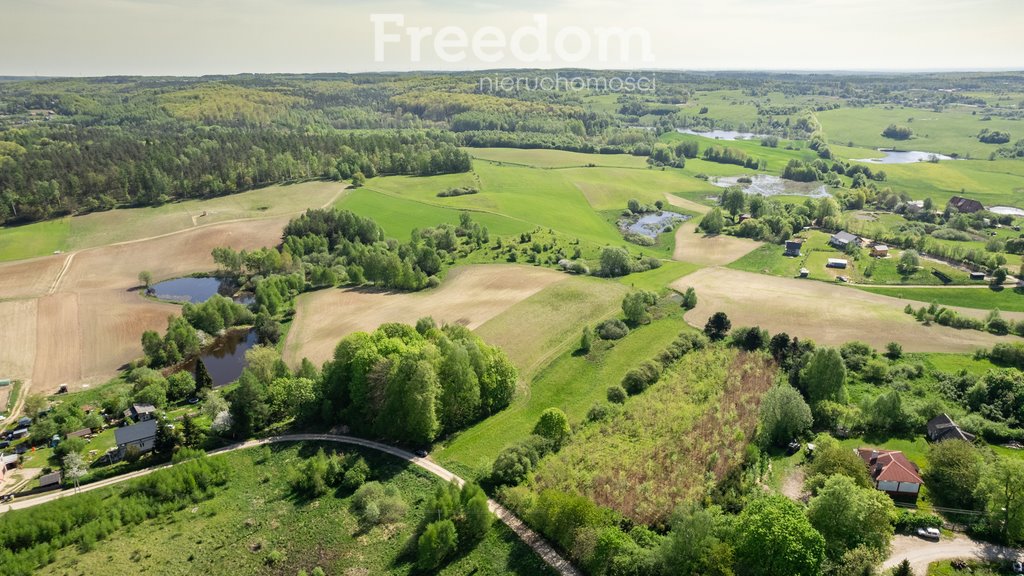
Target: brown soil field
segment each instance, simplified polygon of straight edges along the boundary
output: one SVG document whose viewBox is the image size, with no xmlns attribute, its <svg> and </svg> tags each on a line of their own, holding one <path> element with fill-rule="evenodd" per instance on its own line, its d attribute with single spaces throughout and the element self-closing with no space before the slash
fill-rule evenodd
<svg viewBox="0 0 1024 576">
<path fill-rule="evenodd" d="M 680 226 L 676 232 L 673 259 L 679 261 L 688 262 L 701 265 L 725 265 L 737 260 L 762 244 L 753 240 L 725 235 L 705 236 L 697 231 L 698 220 L 694 219 L 687 222 Z"/>
<path fill-rule="evenodd" d="M 0 302 L 0 324 L 3 328 L 0 332 L 0 379 L 26 379 L 31 377 L 35 361 L 36 345 L 36 320 L 37 302 L 33 300 L 20 300 L 16 301 Z"/>
<path fill-rule="evenodd" d="M 4 353 L 0 368 L 29 383 L 33 392 L 52 393 L 62 384 L 72 385 L 105 381 L 114 375 L 122 365 L 141 355 L 140 336 L 146 330 L 164 331 L 168 315 L 178 314 L 180 307 L 144 299 L 136 290 L 138 272 L 148 270 L 159 280 L 214 269 L 211 250 L 218 246 L 246 249 L 277 245 L 288 216 L 220 224 L 56 256 L 0 264 L 0 299 L 20 299 L 1 303 L 0 316 L 11 329 L 0 340 Z"/>
<path fill-rule="evenodd" d="M 82 334 L 79 321 L 79 299 L 78 294 L 72 292 L 49 295 L 38 299 L 36 355 L 32 378 L 34 392 L 46 391 L 51 392 L 62 384 L 72 384 L 79 381 L 82 374 L 80 358 L 81 354 Z M 89 339 L 107 339 L 107 334 L 92 334 Z"/>
<path fill-rule="evenodd" d="M 66 256 L 62 255 L 55 255 L 29 260 L 6 263 L 0 263 L 0 298 L 5 299 L 34 298 L 45 295 L 64 264 Z"/>
<path fill-rule="evenodd" d="M 708 318 L 718 310 L 727 313 L 734 327 L 757 325 L 774 333 L 785 331 L 792 336 L 813 339 L 817 344 L 838 345 L 851 340 L 861 340 L 881 350 L 890 341 L 898 342 L 909 352 L 969 352 L 1001 342 L 1021 341 L 1018 337 L 1006 336 L 1000 337 L 978 331 L 953 329 L 936 325 L 924 326 L 903 311 L 906 301 L 822 282 L 775 277 L 721 268 L 707 268 L 696 272 L 672 284 L 673 289 L 684 290 L 692 285 L 698 294 L 698 306 L 685 315 L 687 322 L 696 327 L 703 327 Z"/>
<path fill-rule="evenodd" d="M 569 276 L 551 269 L 510 265 L 475 265 L 453 269 L 439 288 L 417 293 L 395 293 L 362 289 L 324 290 L 300 296 L 297 302 L 296 315 L 284 346 L 284 358 L 289 364 L 297 365 L 305 356 L 318 365 L 331 358 L 338 341 L 352 332 L 373 330 L 383 323 L 391 322 L 414 323 L 421 317 L 431 316 L 439 323 L 456 323 L 475 329 L 517 303 L 526 299 L 552 284 L 567 280 Z"/>
</svg>

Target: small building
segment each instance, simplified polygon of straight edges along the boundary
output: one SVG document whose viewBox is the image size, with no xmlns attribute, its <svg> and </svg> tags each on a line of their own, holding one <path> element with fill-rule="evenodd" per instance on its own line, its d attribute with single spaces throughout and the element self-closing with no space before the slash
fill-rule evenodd
<svg viewBox="0 0 1024 576">
<path fill-rule="evenodd" d="M 791 257 L 797 257 L 801 256 L 802 245 L 804 241 L 803 239 L 796 238 L 785 241 L 785 249 L 784 256 Z"/>
<path fill-rule="evenodd" d="M 738 218 L 738 222 L 741 223 L 754 217 L 752 215 L 748 213 L 743 213 L 745 214 L 740 214 Z"/>
<path fill-rule="evenodd" d="M 59 444 L 61 442 L 61 438 L 59 434 L 54 434 L 48 444 L 49 448 L 56 448 Z"/>
<path fill-rule="evenodd" d="M 984 210 L 984 206 L 979 202 L 975 200 L 957 196 L 953 196 L 947 204 L 947 208 L 951 208 L 961 213 L 975 213 Z"/>
<path fill-rule="evenodd" d="M 29 430 L 25 428 L 21 428 L 14 430 L 11 434 L 12 439 L 20 439 L 28 436 Z"/>
<path fill-rule="evenodd" d="M 39 490 L 52 490 L 59 489 L 62 481 L 62 475 L 60 471 L 57 471 L 44 475 L 39 478 Z"/>
<path fill-rule="evenodd" d="M 846 259 L 828 258 L 826 266 L 827 268 L 846 269 L 848 265 L 848 261 Z"/>
<path fill-rule="evenodd" d="M 799 272 L 800 279 L 801 278 L 805 278 L 809 277 L 809 270 L 806 268 L 801 268 Z"/>
<path fill-rule="evenodd" d="M 857 236 L 845 231 L 841 231 L 831 236 L 829 243 L 830 245 L 840 250 L 845 250 L 852 245 L 858 245 L 861 239 Z"/>
<path fill-rule="evenodd" d="M 985 273 L 983 272 L 971 272 L 970 275 L 970 279 L 973 281 L 984 281 L 986 277 Z"/>
<path fill-rule="evenodd" d="M 878 258 L 884 258 L 888 257 L 889 253 L 889 246 L 882 244 L 877 244 L 871 247 L 871 256 Z"/>
<path fill-rule="evenodd" d="M 927 424 L 927 431 L 928 439 L 933 442 L 939 442 L 947 440 L 956 439 L 971 442 L 975 441 L 975 436 L 962 430 L 947 414 L 943 413 L 929 421 Z"/>
<path fill-rule="evenodd" d="M 92 430 L 89 428 L 84 428 L 71 432 L 67 434 L 67 438 L 86 438 L 92 435 Z"/>
<path fill-rule="evenodd" d="M 871 448 L 857 448 L 855 451 L 865 463 L 868 468 L 869 475 L 876 489 L 883 491 L 895 499 L 916 501 L 923 483 L 919 468 L 907 459 L 901 451 L 880 450 Z"/>
<path fill-rule="evenodd" d="M 115 429 L 115 441 L 118 453 L 118 458 L 123 458 L 129 447 L 135 447 L 141 453 L 147 453 L 154 449 L 157 431 L 157 420 L 150 419 L 134 425 Z"/>
<path fill-rule="evenodd" d="M 134 404 L 128 409 L 124 413 L 125 418 L 139 422 L 147 421 L 153 419 L 157 408 L 151 404 Z"/>
</svg>

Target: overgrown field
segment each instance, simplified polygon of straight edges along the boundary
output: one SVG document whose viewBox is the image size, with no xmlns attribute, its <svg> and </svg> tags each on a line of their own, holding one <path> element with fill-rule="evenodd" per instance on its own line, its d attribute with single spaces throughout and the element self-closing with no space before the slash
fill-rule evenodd
<svg viewBox="0 0 1024 576">
<path fill-rule="evenodd" d="M 268 451 L 252 449 L 213 458 L 223 458 L 232 471 L 228 482 L 213 498 L 128 528 L 120 529 L 88 550 L 76 545 L 57 551 L 56 561 L 45 572 L 88 575 L 108 572 L 112 565 L 133 573 L 186 574 L 242 574 L 291 575 L 320 567 L 327 574 L 413 574 L 415 559 L 415 537 L 424 518 L 426 501 L 441 481 L 418 468 L 372 452 L 362 454 L 372 468 L 371 479 L 396 487 L 409 509 L 399 522 L 370 527 L 361 526 L 351 509 L 351 492 L 343 489 L 312 500 L 295 496 L 287 480 L 304 458 L 311 456 L 318 447 L 312 444 L 276 445 Z M 496 522 L 477 548 L 437 572 L 441 574 L 550 574 L 543 562 L 504 525 Z M 26 513 L 45 514 L 45 505 Z"/>
<path fill-rule="evenodd" d="M 720 482 L 741 466 L 756 427 L 761 397 L 774 383 L 777 368 L 769 357 L 739 353 L 723 347 L 688 354 L 657 383 L 640 395 L 627 399 L 620 412 L 605 420 L 587 424 L 566 446 L 540 464 L 535 477 L 535 490 L 542 491 L 549 488 L 583 494 L 600 506 L 609 508 L 638 523 L 665 526 L 673 510 L 683 502 L 699 502 Z"/>
</svg>

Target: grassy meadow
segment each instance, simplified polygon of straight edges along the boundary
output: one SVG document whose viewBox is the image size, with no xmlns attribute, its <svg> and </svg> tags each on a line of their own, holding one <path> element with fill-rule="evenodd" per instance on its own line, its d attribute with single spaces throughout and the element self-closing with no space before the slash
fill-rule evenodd
<svg viewBox="0 0 1024 576">
<path fill-rule="evenodd" d="M 81 576 L 109 572 L 111 565 L 136 574 L 294 574 L 319 567 L 329 574 L 415 574 L 415 539 L 424 516 L 427 500 L 442 481 L 416 467 L 373 452 L 361 453 L 371 466 L 371 479 L 397 487 L 409 510 L 398 523 L 367 528 L 360 525 L 351 510 L 351 493 L 341 490 L 310 501 L 294 496 L 288 484 L 289 472 L 318 448 L 312 444 L 273 445 L 268 451 L 252 449 L 214 457 L 227 459 L 233 472 L 227 484 L 211 499 L 131 527 L 119 529 L 88 551 L 75 546 L 56 551 L 56 560 L 46 572 Z M 437 574 L 496 574 L 543 575 L 552 573 L 543 562 L 504 525 L 497 521 L 477 547 L 438 570 Z"/>
</svg>

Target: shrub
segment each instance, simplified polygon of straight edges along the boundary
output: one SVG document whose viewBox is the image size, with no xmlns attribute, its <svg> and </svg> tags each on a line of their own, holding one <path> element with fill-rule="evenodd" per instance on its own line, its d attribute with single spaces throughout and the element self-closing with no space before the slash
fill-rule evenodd
<svg viewBox="0 0 1024 576">
<path fill-rule="evenodd" d="M 642 392 L 649 386 L 655 383 L 660 378 L 661 370 L 660 366 L 652 361 L 646 361 L 638 367 L 629 370 L 623 378 L 622 382 L 622 386 L 631 396 Z"/>
<path fill-rule="evenodd" d="M 613 386 L 608 388 L 607 393 L 607 400 L 612 403 L 619 404 L 624 403 L 627 397 L 626 390 L 621 386 Z"/>
<path fill-rule="evenodd" d="M 450 519 L 429 523 L 418 541 L 418 553 L 417 564 L 419 568 L 426 570 L 433 570 L 440 566 L 444 560 L 456 550 L 458 540 L 455 525 Z"/>
<path fill-rule="evenodd" d="M 618 340 L 628 335 L 629 329 L 624 322 L 618 319 L 608 319 L 597 326 L 597 333 L 600 338 L 607 340 Z"/>
</svg>

